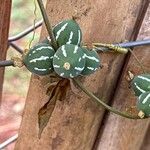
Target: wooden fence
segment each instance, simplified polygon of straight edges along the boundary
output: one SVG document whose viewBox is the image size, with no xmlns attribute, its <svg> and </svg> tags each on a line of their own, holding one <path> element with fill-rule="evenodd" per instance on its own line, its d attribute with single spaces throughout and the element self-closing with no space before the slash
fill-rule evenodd
<svg viewBox="0 0 150 150">
<path fill-rule="evenodd" d="M 10 18 L 11 4 L 11 0 L 4 0 L 6 1 L 0 0 L 0 60 L 5 60 L 6 56 L 7 48 L 8 44 L 7 40 L 8 41 L 9 24 Z M 3 83 L 4 69 L 2 68 L 0 68 L 0 102 L 1 104 L 2 89 Z"/>
<path fill-rule="evenodd" d="M 56 102 L 56 107 L 47 126 L 42 134 L 41 139 L 38 138 L 38 111 L 46 102 L 48 98 L 45 94 L 46 90 L 42 84 L 40 79 L 33 75 L 30 84 L 20 130 L 15 150 L 46 150 L 50 149 L 57 150 L 89 150 L 93 149 L 98 150 L 146 150 L 150 149 L 150 133 L 150 121 L 148 120 L 140 121 L 130 120 L 105 112 L 103 108 L 99 107 L 96 103 L 92 102 L 83 92 L 79 92 L 79 95 L 76 95 L 68 88 L 66 100 Z M 52 1 L 48 0 L 46 8 L 47 9 L 47 13 L 52 20 L 53 24 L 65 18 L 69 18 L 73 15 L 73 11 L 79 11 L 80 16 L 77 20 L 81 26 L 84 36 L 84 41 L 87 43 L 97 42 L 112 43 L 128 40 L 135 40 L 143 38 L 145 32 L 150 35 L 150 30 L 144 30 L 149 28 L 148 23 L 150 12 L 149 0 L 116 0 L 112 1 L 108 0 L 83 0 L 85 1 L 78 0 L 74 1 L 70 0 Z M 104 97 L 108 103 L 119 109 L 125 110 L 128 107 L 135 105 L 135 98 L 128 87 L 127 76 L 128 71 L 138 74 L 141 73 L 140 68 L 132 55 L 100 54 L 103 65 L 103 69 L 90 76 L 85 78 L 83 84 L 89 88 L 93 93 L 99 97 Z M 7 0 L 0 3 L 0 16 L 2 20 L 2 24 L 0 21 L 0 59 L 5 59 L 7 46 L 8 30 L 9 19 L 11 2 Z M 150 55 L 149 47 L 140 47 L 133 50 L 147 70 L 150 71 L 149 67 L 150 61 L 149 57 Z M 3 69 L 0 73 L 0 95 L 1 95 L 3 79 Z M 45 27 L 43 27 L 41 39 L 46 35 Z"/>
</svg>

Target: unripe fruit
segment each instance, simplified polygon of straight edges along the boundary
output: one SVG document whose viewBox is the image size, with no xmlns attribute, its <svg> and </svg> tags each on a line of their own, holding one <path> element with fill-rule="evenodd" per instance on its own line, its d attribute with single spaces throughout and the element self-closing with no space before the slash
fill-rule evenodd
<svg viewBox="0 0 150 150">
<path fill-rule="evenodd" d="M 54 25 L 53 31 L 54 35 L 59 46 L 59 47 L 63 45 L 68 44 L 80 45 L 82 38 L 82 33 L 80 28 L 76 21 L 72 20 L 66 20 L 64 21 L 63 21 L 59 23 L 55 26 Z"/>
<path fill-rule="evenodd" d="M 82 50 L 81 48 L 76 45 L 68 44 L 61 46 L 56 52 L 53 59 L 53 66 L 56 73 L 60 76 L 64 78 L 73 78 L 79 75 L 83 70 L 85 66 L 85 55 Z"/>
<path fill-rule="evenodd" d="M 99 56 L 95 50 L 89 50 L 85 48 L 82 48 L 83 51 L 86 55 L 85 59 L 86 59 L 85 67 L 81 74 L 84 75 L 89 75 L 95 72 L 100 66 L 100 60 Z"/>
<path fill-rule="evenodd" d="M 140 95 L 138 98 L 137 106 L 139 110 L 143 112 L 146 117 L 149 117 L 150 115 L 150 91 L 148 92 L 146 92 Z"/>
<path fill-rule="evenodd" d="M 29 71 L 35 74 L 40 75 L 45 75 L 50 74 L 53 70 L 53 64 L 52 66 L 53 57 L 55 53 L 54 49 L 48 44 L 45 43 L 41 43 L 37 45 L 30 49 L 28 53 L 24 56 L 23 61 L 23 62 Z"/>
<path fill-rule="evenodd" d="M 131 83 L 131 87 L 132 87 L 134 91 L 136 96 L 140 96 L 141 94 L 145 92 L 150 91 L 150 74 L 140 74 L 142 75 L 135 76 Z"/>
</svg>

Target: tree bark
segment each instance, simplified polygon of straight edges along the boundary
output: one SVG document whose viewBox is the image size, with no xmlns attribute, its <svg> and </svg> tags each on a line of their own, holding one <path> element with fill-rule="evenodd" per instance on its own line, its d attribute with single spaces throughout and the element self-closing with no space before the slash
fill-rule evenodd
<svg viewBox="0 0 150 150">
<path fill-rule="evenodd" d="M 46 102 L 48 98 L 45 94 L 46 90 L 39 77 L 35 76 L 32 76 L 23 117 L 19 134 L 19 138 L 16 145 L 15 150 L 30 150 L 28 149 L 37 150 L 46 150 L 50 149 L 55 150 L 77 150 L 75 149 L 84 150 L 88 150 L 92 149 L 99 126 L 103 117 L 104 109 L 99 106 L 90 100 L 90 98 L 80 91 L 77 95 L 73 93 L 70 88 L 67 92 L 66 98 L 62 101 L 57 101 L 54 111 L 51 118 L 40 139 L 38 139 L 38 111 Z M 80 14 L 78 21 L 82 29 L 84 37 L 84 42 L 90 44 L 93 42 L 98 42 L 113 43 L 131 39 L 136 37 L 137 31 L 134 27 L 136 23 L 138 17 L 144 2 L 141 0 L 116 0 L 112 1 L 108 0 L 83 0 L 85 1 L 78 0 L 74 1 L 70 0 L 59 0 L 53 1 L 47 0 L 47 12 L 53 23 L 54 24 L 64 19 L 72 17 L 76 11 Z M 124 62 L 124 55 L 110 54 L 100 54 L 101 60 L 104 67 L 89 77 L 84 78 L 83 84 L 90 89 L 93 93 L 99 97 L 103 97 L 107 102 L 111 97 L 115 88 L 117 80 L 120 74 L 121 69 Z M 47 34 L 43 27 L 42 36 L 43 37 Z"/>
<path fill-rule="evenodd" d="M 0 60 L 5 60 L 6 56 L 7 49 L 8 45 L 8 38 L 9 28 L 10 18 L 11 4 L 11 0 L 0 0 Z M 1 102 L 2 92 L 3 84 L 4 72 L 4 68 L 0 68 L 0 104 Z"/>
<path fill-rule="evenodd" d="M 98 144 L 96 149 L 99 150 L 107 149 L 108 150 L 139 150 L 143 150 L 146 148 L 150 149 L 148 146 L 144 147 L 144 145 L 148 145 L 149 137 L 148 127 L 150 124 L 150 120 L 148 119 L 139 121 L 135 120 L 130 120 L 122 118 L 112 114 L 107 114 L 107 115 L 104 121 L 104 126 L 100 129 Z M 117 108 L 123 110 L 127 110 L 125 109 L 132 106 L 136 106 L 137 97 L 135 97 L 133 91 L 129 88 L 129 84 L 127 80 L 127 75 L 129 70 L 130 71 L 135 75 L 141 74 L 143 72 L 142 71 L 139 65 L 133 56 L 131 55 L 129 61 L 126 61 L 126 65 L 123 72 L 121 77 L 121 81 L 119 83 L 113 100 L 113 104 L 112 105 Z M 138 47 L 140 48 L 135 48 L 133 51 L 140 61 L 145 68 L 146 72 L 150 72 L 149 63 L 150 65 L 150 60 L 149 58 L 150 54 L 149 47 Z M 145 37 L 146 35 L 150 35 L 149 26 L 148 22 L 150 12 L 150 5 L 142 25 L 141 28 L 140 32 L 138 36 L 138 40 L 145 38 L 143 37 L 148 38 L 149 36 Z M 145 138 L 146 132 L 148 132 L 147 136 Z M 143 144 L 146 139 L 145 144 L 142 145 L 142 142 Z"/>
</svg>

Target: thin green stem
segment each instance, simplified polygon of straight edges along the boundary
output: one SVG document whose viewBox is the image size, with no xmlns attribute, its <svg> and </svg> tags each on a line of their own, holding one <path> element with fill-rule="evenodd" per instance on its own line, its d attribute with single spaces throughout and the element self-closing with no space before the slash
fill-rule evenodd
<svg viewBox="0 0 150 150">
<path fill-rule="evenodd" d="M 91 92 L 84 87 L 83 84 L 81 84 L 79 80 L 74 78 L 73 80 L 76 84 L 76 86 L 77 84 L 79 88 L 83 91 L 90 97 L 94 100 L 95 100 L 100 104 L 106 109 L 120 116 L 131 119 L 146 119 L 144 118 L 139 118 L 141 117 L 131 115 L 126 113 L 127 112 L 122 112 L 112 107 L 111 107 L 104 102 L 98 98 Z"/>
<path fill-rule="evenodd" d="M 58 49 L 58 46 L 54 35 L 53 32 L 52 26 L 50 20 L 49 20 L 47 15 L 46 12 L 46 11 L 43 4 L 42 0 L 37 0 L 39 6 L 43 17 L 43 19 L 45 23 L 47 31 L 50 37 L 53 48 L 56 50 Z"/>
</svg>

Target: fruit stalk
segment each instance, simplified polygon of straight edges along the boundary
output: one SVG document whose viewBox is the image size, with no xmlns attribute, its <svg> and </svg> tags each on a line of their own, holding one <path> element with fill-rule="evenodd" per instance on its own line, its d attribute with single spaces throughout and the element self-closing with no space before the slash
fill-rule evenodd
<svg viewBox="0 0 150 150">
<path fill-rule="evenodd" d="M 98 102 L 98 104 L 102 105 L 103 107 L 109 111 L 114 113 L 120 116 L 130 119 L 144 119 L 146 118 L 141 118 L 137 115 L 138 116 L 127 114 L 129 113 L 123 112 L 122 112 L 112 107 L 111 107 L 104 102 L 98 98 L 91 92 L 84 87 L 78 80 L 79 79 L 74 79 L 76 78 L 72 79 L 80 89 L 86 93 L 89 97 L 92 97 L 90 98 Z"/>
</svg>

